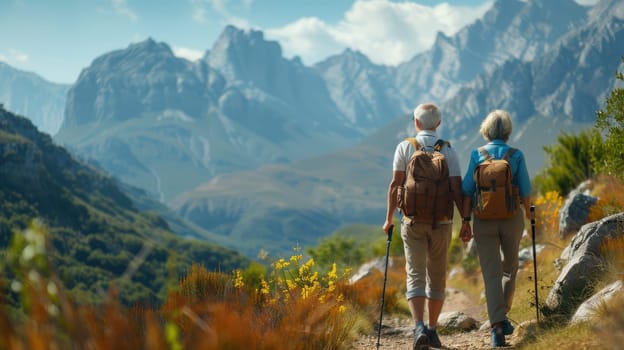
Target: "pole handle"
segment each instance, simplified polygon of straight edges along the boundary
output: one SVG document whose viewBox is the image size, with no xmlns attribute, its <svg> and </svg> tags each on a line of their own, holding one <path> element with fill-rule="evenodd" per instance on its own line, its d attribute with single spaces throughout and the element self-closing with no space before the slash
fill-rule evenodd
<svg viewBox="0 0 624 350">
<path fill-rule="evenodd" d="M 387 235 L 387 242 L 391 242 L 392 241 L 392 237 L 393 233 L 394 225 L 390 225 L 386 233 Z"/>
</svg>

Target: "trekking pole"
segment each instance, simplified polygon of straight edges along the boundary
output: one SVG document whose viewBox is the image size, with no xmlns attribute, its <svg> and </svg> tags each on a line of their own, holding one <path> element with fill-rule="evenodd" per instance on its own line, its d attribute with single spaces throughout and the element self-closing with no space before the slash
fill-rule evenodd
<svg viewBox="0 0 624 350">
<path fill-rule="evenodd" d="M 387 235 L 387 245 L 386 250 L 385 267 L 383 285 L 382 293 L 381 298 L 381 308 L 379 322 L 377 344 L 377 350 L 380 346 L 380 340 L 382 323 L 384 307 L 384 299 L 387 279 L 387 275 L 389 258 L 389 254 L 392 237 L 394 225 L 392 225 L 388 228 Z"/>
<path fill-rule="evenodd" d="M 535 206 L 531 203 L 530 209 L 530 213 L 532 233 L 532 243 L 534 276 L 535 299 L 536 315 L 537 322 L 539 323 L 540 319 L 539 312 L 538 289 L 537 274 L 536 249 L 535 234 Z"/>
</svg>

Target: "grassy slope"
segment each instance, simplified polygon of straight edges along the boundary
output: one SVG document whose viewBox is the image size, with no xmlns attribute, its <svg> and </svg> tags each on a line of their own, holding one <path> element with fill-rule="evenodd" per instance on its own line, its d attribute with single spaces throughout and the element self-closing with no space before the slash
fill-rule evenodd
<svg viewBox="0 0 624 350">
<path fill-rule="evenodd" d="M 26 227 L 33 218 L 42 218 L 49 228 L 51 241 L 54 248 L 53 260 L 63 281 L 69 289 L 87 299 L 97 299 L 111 283 L 122 283 L 121 298 L 127 302 L 142 300 L 157 302 L 164 296 L 168 283 L 176 281 L 177 277 L 189 269 L 192 263 L 203 264 L 207 269 L 226 271 L 248 265 L 248 260 L 237 253 L 222 247 L 195 240 L 180 238 L 172 231 L 165 220 L 156 213 L 139 211 L 132 201 L 108 175 L 74 160 L 64 149 L 53 144 L 49 136 L 38 133 L 28 120 L 14 115 L 4 110 L 0 110 L 0 165 L 0 198 L 3 209 L 0 216 L 2 235 L 1 248 L 7 248 L 12 231 Z M 139 263 L 129 279 L 120 280 L 126 270 L 134 263 Z M 138 259 L 143 249 L 147 252 L 143 259 Z"/>
</svg>

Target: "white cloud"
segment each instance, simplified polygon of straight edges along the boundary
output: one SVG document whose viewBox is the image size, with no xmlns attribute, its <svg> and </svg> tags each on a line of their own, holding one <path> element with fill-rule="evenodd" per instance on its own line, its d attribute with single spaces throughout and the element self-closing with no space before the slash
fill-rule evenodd
<svg viewBox="0 0 624 350">
<path fill-rule="evenodd" d="M 360 51 L 365 54 L 374 62 L 379 64 L 394 65 L 408 60 L 418 53 L 427 50 L 433 44 L 437 32 L 441 31 L 448 35 L 453 35 L 460 29 L 483 15 L 491 6 L 491 1 L 475 7 L 461 6 L 451 6 L 447 2 L 431 7 L 409 2 L 394 2 L 390 0 L 356 0 L 343 19 L 334 26 L 328 24 L 317 18 L 304 18 L 280 28 L 265 29 L 268 38 L 276 39 L 282 44 L 286 56 L 300 55 L 306 64 L 311 64 L 332 54 L 336 54 L 347 47 Z"/>
<path fill-rule="evenodd" d="M 8 63 L 24 63 L 28 61 L 29 60 L 29 56 L 25 53 L 13 48 L 8 48 L 6 52 L 2 53 L 1 51 L 0 54 L 0 61 L 4 61 Z"/>
<path fill-rule="evenodd" d="M 173 51 L 176 56 L 181 57 L 187 59 L 191 61 L 195 61 L 200 59 L 203 57 L 204 53 L 203 51 L 189 48 L 181 47 L 173 47 Z"/>
<path fill-rule="evenodd" d="M 582 5 L 594 5 L 600 1 L 601 0 L 576 0 L 576 2 Z"/>
<path fill-rule="evenodd" d="M 135 22 L 138 18 L 138 17 L 128 6 L 126 2 L 126 0 L 111 0 L 112 2 L 113 9 L 114 9 L 116 13 L 120 14 L 120 15 L 128 17 L 131 21 Z"/>
<path fill-rule="evenodd" d="M 284 27 L 275 29 L 269 29 L 265 31 L 266 37 L 277 40 L 283 48 L 286 56 L 293 56 L 298 55 L 307 63 L 311 63 L 316 62 L 325 58 L 331 53 L 336 53 L 342 50 L 347 46 L 339 38 L 340 34 L 336 28 L 333 28 L 317 18 L 313 17 L 299 19 L 299 20 Z"/>
<path fill-rule="evenodd" d="M 206 9 L 203 5 L 203 1 L 199 0 L 192 0 L 193 14 L 193 20 L 199 23 L 203 23 L 206 22 Z"/>
<path fill-rule="evenodd" d="M 223 19 L 225 23 L 234 25 L 234 26 L 245 29 L 250 28 L 249 22 L 244 18 L 233 15 L 228 8 L 230 4 L 230 0 L 193 0 L 191 1 L 193 8 L 193 18 L 196 22 L 203 23 L 207 21 L 207 16 L 209 12 L 213 12 Z M 254 0 L 243 0 L 242 5 L 246 8 L 250 8 Z"/>
</svg>

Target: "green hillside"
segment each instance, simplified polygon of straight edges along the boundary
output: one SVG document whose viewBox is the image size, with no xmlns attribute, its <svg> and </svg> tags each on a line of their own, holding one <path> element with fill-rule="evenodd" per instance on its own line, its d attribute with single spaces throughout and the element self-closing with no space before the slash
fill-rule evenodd
<svg viewBox="0 0 624 350">
<path fill-rule="evenodd" d="M 161 216 L 152 211 L 141 211 L 109 175 L 76 160 L 64 149 L 54 144 L 49 135 L 39 133 L 28 119 L 15 115 L 0 107 L 0 248 L 3 252 L 9 245 L 14 232 L 20 232 L 35 218 L 41 219 L 48 228 L 52 249 L 52 261 L 65 287 L 82 300 L 96 300 L 113 284 L 118 287 L 121 299 L 128 304 L 139 301 L 157 303 L 164 297 L 168 283 L 177 284 L 177 278 L 188 271 L 192 263 L 200 264 L 209 270 L 227 271 L 248 265 L 248 259 L 233 251 L 219 246 L 177 236 Z M 10 278 L 10 271 L 4 271 L 3 278 Z"/>
</svg>

